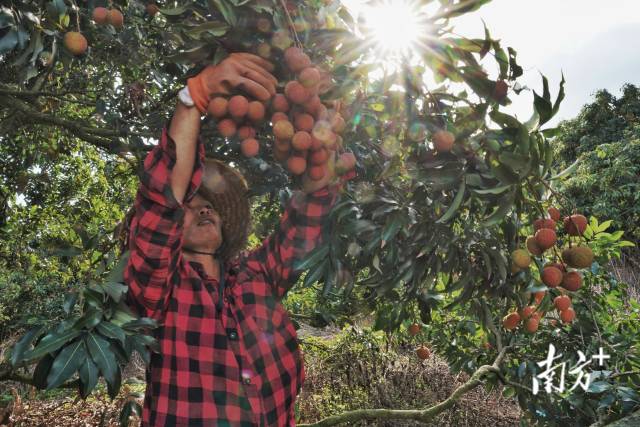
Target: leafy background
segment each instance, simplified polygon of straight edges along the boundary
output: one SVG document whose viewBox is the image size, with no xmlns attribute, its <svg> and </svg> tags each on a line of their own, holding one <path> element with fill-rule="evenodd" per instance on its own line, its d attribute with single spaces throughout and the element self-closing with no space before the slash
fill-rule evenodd
<svg viewBox="0 0 640 427">
<path fill-rule="evenodd" d="M 161 13 L 151 17 L 140 0 L 109 3 L 125 12 L 125 28 L 97 27 L 90 19 L 92 9 L 108 2 L 35 1 L 10 2 L 0 9 L 0 214 L 2 239 L 0 246 L 0 330 L 4 345 L 1 378 L 52 390 L 78 379 L 72 386 L 85 398 L 103 377 L 112 398 L 122 391 L 123 369 L 135 352 L 144 360 L 153 344 L 145 332 L 152 322 L 131 317 L 120 302 L 125 288 L 118 286 L 119 224 L 134 199 L 140 163 L 170 115 L 178 88 L 206 62 L 217 62 L 233 51 L 251 51 L 258 43 L 293 42 L 293 28 L 313 60 L 332 74 L 334 86 L 324 101 L 341 100 L 349 124 L 345 148 L 356 153 L 358 177 L 349 186 L 332 215 L 324 244 L 298 267 L 308 271 L 284 302 L 298 323 L 347 325 L 362 317 L 367 328 L 384 332 L 386 349 L 419 344 L 403 335 L 408 323 L 419 322 L 424 327 L 419 337 L 456 373 L 470 375 L 495 360 L 504 343 L 512 348 L 498 372 L 486 373 L 481 384 L 518 401 L 522 422 L 562 425 L 605 422 L 628 415 L 638 406 L 638 318 L 637 289 L 638 256 L 630 242 L 638 242 L 638 88 L 627 84 L 620 99 L 601 91 L 577 118 L 552 129 L 544 126 L 559 109 L 565 92 L 563 84 L 553 93 L 543 77 L 543 93 L 535 95 L 532 119 L 524 123 L 505 113 L 504 108 L 519 91 L 517 82 L 522 73 L 515 50 L 492 38 L 488 28 L 483 39 L 471 40 L 451 33 L 449 25 L 460 15 L 474 12 L 488 1 L 424 1 L 433 5 L 428 47 L 419 53 L 418 65 L 404 63 L 374 78 L 380 62 L 357 34 L 359 26 L 337 2 L 290 2 L 285 12 L 281 2 L 221 0 L 161 4 Z M 567 214 L 578 210 L 591 218 L 588 240 L 597 260 L 585 274 L 585 285 L 573 298 L 579 321 L 569 326 L 553 328 L 551 312 L 536 336 L 498 330 L 500 320 L 507 312 L 528 303 L 531 291 L 540 290 L 538 266 L 517 274 L 510 272 L 509 254 L 532 232 L 531 223 L 552 203 Z M 269 155 L 269 125 L 260 130 L 262 157 L 252 161 L 239 156 L 238 141 L 223 141 L 209 119 L 202 128 L 208 154 L 236 164 L 248 178 L 254 193 L 253 245 L 270 232 L 294 184 Z M 562 343 L 567 354 L 578 348 L 591 354 L 599 344 L 616 351 L 609 367 L 591 391 L 534 398 L 526 388 L 537 371 L 532 361 L 543 359 L 549 342 Z M 89 40 L 89 52 L 75 59 L 61 44 L 64 32 L 80 29 Z M 443 127 L 456 135 L 456 146 L 450 154 L 436 154 L 430 137 Z M 251 31 L 258 17 L 268 17 L 274 25 L 273 35 Z M 355 404 L 331 406 L 312 413 L 319 418 L 359 407 Z M 511 87 L 507 98 L 496 97 L 493 90 L 500 79 Z M 122 402 L 124 415 L 140 410 L 133 399 Z M 435 74 L 435 86 L 427 86 L 420 77 L 426 70 Z M 274 48 L 274 62 L 281 62 L 281 50 Z M 107 350 L 107 358 L 95 357 L 99 348 Z M 368 401 L 395 407 L 394 402 Z M 321 393 L 333 395 L 329 384 Z"/>
</svg>

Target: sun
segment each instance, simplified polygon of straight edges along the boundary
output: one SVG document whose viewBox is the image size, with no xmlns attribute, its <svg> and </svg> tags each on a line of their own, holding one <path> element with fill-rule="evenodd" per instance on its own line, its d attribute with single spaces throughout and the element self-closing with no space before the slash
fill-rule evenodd
<svg viewBox="0 0 640 427">
<path fill-rule="evenodd" d="M 382 0 L 378 2 L 369 2 L 362 5 L 361 12 L 364 19 L 364 27 L 367 37 L 371 37 L 377 48 L 381 57 L 392 59 L 406 58 L 412 55 L 420 46 L 423 42 L 423 38 L 428 32 L 427 16 L 422 6 L 412 0 Z"/>
</svg>

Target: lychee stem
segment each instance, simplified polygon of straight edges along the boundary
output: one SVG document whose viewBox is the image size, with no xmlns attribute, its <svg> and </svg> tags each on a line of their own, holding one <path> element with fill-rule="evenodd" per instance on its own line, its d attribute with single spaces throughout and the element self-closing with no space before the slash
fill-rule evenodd
<svg viewBox="0 0 640 427">
<path fill-rule="evenodd" d="M 80 17 L 79 19 L 80 14 L 80 10 L 75 1 L 76 0 L 71 0 L 71 2 L 75 11 L 76 15 L 76 21 L 77 31 L 80 32 L 81 32 L 80 25 Z"/>
<path fill-rule="evenodd" d="M 569 208 L 573 208 L 575 211 L 576 207 L 572 204 L 574 203 L 569 198 L 564 195 L 559 193 L 552 188 L 550 186 L 544 179 L 540 179 L 540 181 L 551 193 L 551 194 L 555 196 L 558 201 L 562 198 L 566 200 Z M 563 207 L 562 205 L 559 207 Z"/>
<path fill-rule="evenodd" d="M 297 46 L 297 47 L 302 48 L 303 46 L 298 37 L 297 33 L 295 29 L 295 25 L 292 19 L 284 0 L 280 0 L 280 3 L 287 17 L 288 23 L 289 23 L 290 31 L 293 33 L 295 42 Z"/>
</svg>

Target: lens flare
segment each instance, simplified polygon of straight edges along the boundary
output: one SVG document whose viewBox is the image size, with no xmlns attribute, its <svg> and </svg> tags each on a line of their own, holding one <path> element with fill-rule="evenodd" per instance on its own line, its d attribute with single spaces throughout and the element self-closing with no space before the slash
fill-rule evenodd
<svg viewBox="0 0 640 427">
<path fill-rule="evenodd" d="M 374 4 L 369 4 L 362 9 L 367 35 L 371 36 L 382 56 L 389 58 L 405 58 L 410 56 L 421 46 L 423 37 L 427 32 L 427 16 L 423 8 L 412 0 L 384 0 Z"/>
</svg>

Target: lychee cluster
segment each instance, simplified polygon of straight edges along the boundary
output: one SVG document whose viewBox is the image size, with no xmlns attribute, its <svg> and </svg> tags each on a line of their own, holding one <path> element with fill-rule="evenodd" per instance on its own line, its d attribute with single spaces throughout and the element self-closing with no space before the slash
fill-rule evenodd
<svg viewBox="0 0 640 427">
<path fill-rule="evenodd" d="M 307 171 L 310 178 L 316 180 L 320 179 L 325 175 L 328 161 L 332 151 L 338 150 L 342 145 L 341 133 L 345 130 L 346 124 L 344 119 L 338 111 L 323 104 L 318 93 L 321 80 L 320 72 L 311 62 L 310 57 L 297 47 L 290 47 L 284 51 L 284 59 L 288 69 L 296 78 L 287 82 L 282 92 L 276 94 L 267 102 L 247 99 L 244 95 L 235 95 L 228 99 L 224 97 L 217 97 L 211 100 L 208 106 L 208 113 L 217 120 L 217 128 L 220 134 L 227 138 L 237 137 L 240 141 L 241 152 L 247 157 L 257 156 L 260 150 L 260 144 L 256 138 L 257 128 L 269 113 L 274 139 L 272 150 L 273 158 L 285 165 L 288 171 L 295 175 L 300 175 Z M 355 167 L 355 158 L 352 153 L 344 153 L 336 160 L 336 172 L 343 173 Z"/>
<path fill-rule="evenodd" d="M 100 26 L 109 24 L 117 29 L 121 29 L 124 24 L 124 15 L 118 9 L 101 7 L 96 7 L 93 11 L 92 18 L 96 24 Z"/>
<path fill-rule="evenodd" d="M 526 249 L 516 249 L 511 255 L 512 264 L 511 269 L 513 274 L 529 267 L 532 261 L 532 257 L 543 257 L 547 253 L 551 253 L 550 259 L 544 265 L 540 274 L 540 280 L 550 289 L 558 288 L 560 295 L 553 300 L 556 309 L 563 323 L 571 323 L 577 315 L 571 306 L 571 298 L 565 293 L 578 291 L 582 286 L 582 273 L 578 270 L 590 267 L 594 259 L 593 251 L 587 245 L 581 244 L 564 248 L 559 257 L 556 245 L 558 239 L 557 232 L 557 224 L 561 218 L 561 213 L 556 207 L 550 207 L 547 211 L 549 217 L 536 219 L 533 224 L 534 234 L 526 239 Z M 532 333 L 536 331 L 540 320 L 545 314 L 536 308 L 543 301 L 546 291 L 535 293 L 536 306 L 529 306 L 518 312 L 510 312 L 503 320 L 503 326 L 508 330 L 514 329 L 522 321 L 527 331 Z M 563 231 L 568 236 L 582 236 L 587 226 L 587 218 L 579 213 L 564 217 L 563 222 Z"/>
<path fill-rule="evenodd" d="M 99 26 L 110 24 L 117 29 L 121 29 L 124 25 L 124 15 L 117 9 L 108 9 L 104 7 L 94 7 L 92 14 L 92 20 Z M 87 51 L 88 45 L 86 37 L 80 31 L 68 31 L 63 38 L 63 43 L 66 49 L 75 56 L 81 56 Z"/>
<path fill-rule="evenodd" d="M 228 99 L 224 97 L 216 97 L 211 100 L 208 105 L 208 114 L 217 120 L 217 129 L 222 136 L 229 138 L 236 136 L 241 140 L 241 151 L 247 157 L 253 157 L 257 155 L 259 151 L 259 144 L 256 138 L 256 128 L 264 120 L 266 112 L 266 104 L 257 100 L 250 100 L 242 95 L 235 95 Z"/>
<path fill-rule="evenodd" d="M 326 174 L 326 165 L 332 152 L 342 147 L 342 138 L 340 134 L 346 129 L 346 123 L 340 112 L 333 108 L 329 109 L 322 103 L 318 94 L 321 83 L 321 73 L 312 63 L 308 55 L 296 47 L 289 47 L 284 52 L 285 63 L 290 72 L 296 75 L 296 79 L 288 81 L 284 86 L 284 91 L 275 95 L 271 104 L 273 132 L 275 139 L 273 150 L 274 159 L 285 164 L 287 169 L 294 175 L 300 175 L 307 171 L 311 179 L 320 179 Z M 343 153 L 336 163 L 337 173 L 343 173 L 355 167 L 355 157 L 350 153 Z"/>
<path fill-rule="evenodd" d="M 439 130 L 434 132 L 432 136 L 432 141 L 435 148 L 438 153 L 446 153 L 451 151 L 454 145 L 455 139 L 455 135 L 447 130 Z"/>
<path fill-rule="evenodd" d="M 71 53 L 76 56 L 80 56 L 84 54 L 88 47 L 88 43 L 86 38 L 79 32 L 74 31 L 70 31 L 64 34 L 63 43 L 66 49 Z"/>
</svg>

